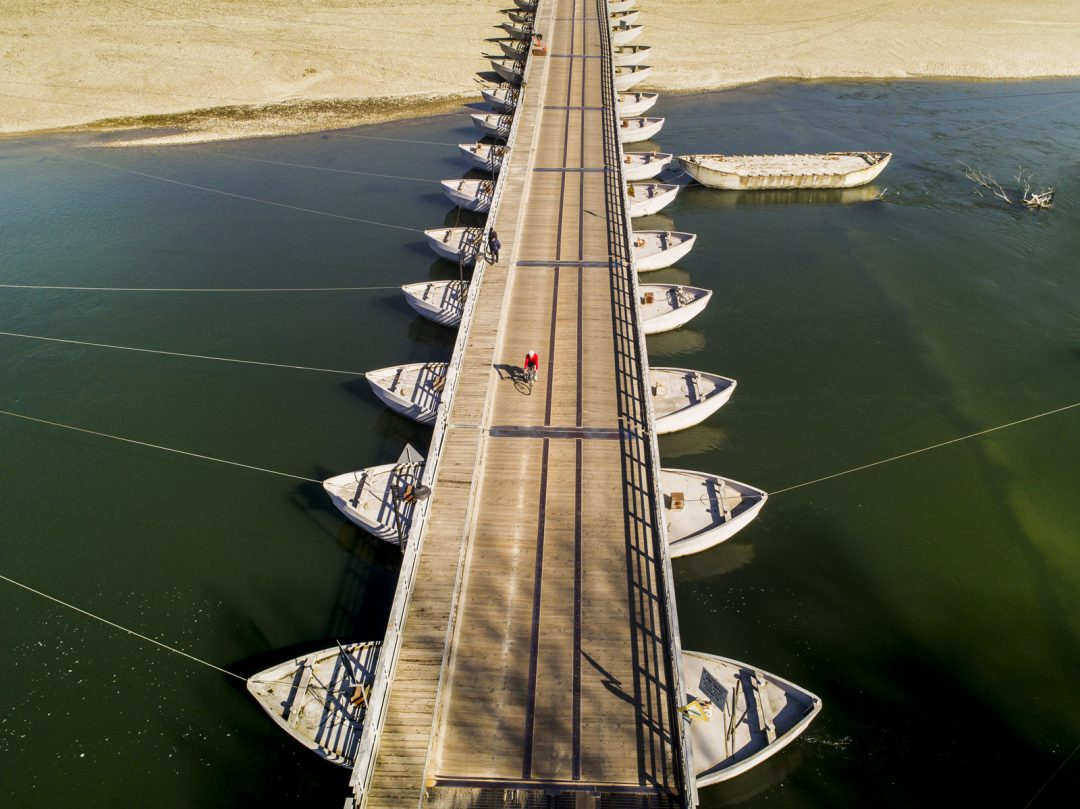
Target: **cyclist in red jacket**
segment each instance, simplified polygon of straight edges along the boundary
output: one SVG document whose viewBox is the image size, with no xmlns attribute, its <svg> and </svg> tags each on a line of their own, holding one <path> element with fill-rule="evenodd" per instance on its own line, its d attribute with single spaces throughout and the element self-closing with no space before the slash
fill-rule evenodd
<svg viewBox="0 0 1080 809">
<path fill-rule="evenodd" d="M 539 370 L 539 360 L 538 353 L 534 350 L 530 350 L 526 355 L 524 365 L 523 366 L 526 378 L 530 381 L 534 380 Z"/>
</svg>

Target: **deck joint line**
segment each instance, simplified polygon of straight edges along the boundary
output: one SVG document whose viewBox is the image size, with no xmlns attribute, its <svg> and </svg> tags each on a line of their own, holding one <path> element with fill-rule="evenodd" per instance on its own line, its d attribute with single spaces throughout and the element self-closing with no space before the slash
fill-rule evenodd
<svg viewBox="0 0 1080 809">
<path fill-rule="evenodd" d="M 505 425 L 494 425 L 488 428 L 488 433 L 491 437 L 502 438 L 537 438 L 591 440 L 606 440 L 619 439 L 624 431 L 619 427 L 546 426 Z"/>
<path fill-rule="evenodd" d="M 608 261 L 588 260 L 589 261 L 575 260 L 553 259 L 555 260 L 527 260 L 514 262 L 514 266 L 519 267 L 530 267 L 553 268 L 566 266 L 573 267 L 591 267 L 608 269 L 612 263 Z"/>
<path fill-rule="evenodd" d="M 606 167 L 535 167 L 532 172 L 561 173 L 586 173 L 590 172 L 601 173 L 613 172 L 613 169 Z"/>
</svg>

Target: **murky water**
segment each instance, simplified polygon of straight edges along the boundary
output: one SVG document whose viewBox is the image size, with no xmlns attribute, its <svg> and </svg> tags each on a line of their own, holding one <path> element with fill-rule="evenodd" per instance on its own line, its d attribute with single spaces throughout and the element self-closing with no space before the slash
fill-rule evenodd
<svg viewBox="0 0 1080 809">
<path fill-rule="evenodd" d="M 1080 81 L 1013 83 L 774 83 L 723 93 L 661 99 L 662 147 L 675 152 L 891 149 L 897 156 L 876 185 L 885 200 L 830 194 L 736 196 L 690 187 L 653 222 L 700 233 L 696 250 L 675 269 L 649 275 L 716 289 L 710 308 L 686 329 L 649 339 L 651 361 L 720 372 L 740 380 L 734 400 L 706 425 L 661 441 L 665 465 L 718 472 L 774 491 L 1080 400 Z M 972 805 L 1024 806 L 1080 741 L 1080 543 L 1080 409 L 774 496 L 757 522 L 723 546 L 675 565 L 684 646 L 747 660 L 821 695 L 826 708 L 806 736 L 748 775 L 702 792 L 703 806 Z M 381 636 L 396 579 L 398 552 L 347 526 L 315 484 L 0 416 L 2 470 L 0 572 L 245 675 L 300 650 Z M 374 173 L 432 181 L 462 173 L 453 144 L 472 137 L 467 118 L 455 115 L 341 133 L 163 149 L 81 149 L 93 137 L 0 140 L 0 283 L 98 287 L 261 288 L 391 286 L 457 271 L 431 258 L 419 233 L 361 223 L 358 218 L 417 230 L 455 220 L 436 183 L 369 176 Z M 358 372 L 394 363 L 448 358 L 453 334 L 415 318 L 396 290 L 237 293 L 107 292 L 0 288 L 0 331 L 329 370 L 296 370 L 0 336 L 0 409 L 312 479 L 394 458 L 406 441 L 426 448 L 428 432 L 382 410 Z M 267 720 L 236 681 L 0 582 L 0 644 L 8 669 L 0 705 L 0 791 L 14 805 L 233 806 L 288 799 L 306 805 L 340 806 L 348 775 L 297 746 Z M 1008 186 L 1019 164 L 1060 190 L 1054 210 L 1034 215 L 974 194 L 961 162 L 990 170 Z M 1032 805 L 1070 805 L 1080 786 L 1080 760 L 1071 760 Z"/>
</svg>

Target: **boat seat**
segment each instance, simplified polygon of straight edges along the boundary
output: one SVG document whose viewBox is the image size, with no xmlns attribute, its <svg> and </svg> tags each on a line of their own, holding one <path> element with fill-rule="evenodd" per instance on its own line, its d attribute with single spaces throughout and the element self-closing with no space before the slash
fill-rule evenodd
<svg viewBox="0 0 1080 809">
<path fill-rule="evenodd" d="M 350 699 L 350 703 L 352 706 L 357 708 L 366 706 L 367 702 L 367 693 L 364 684 L 355 684 L 353 687 Z"/>
<path fill-rule="evenodd" d="M 434 392 L 441 392 L 445 385 L 446 380 L 446 376 L 438 376 L 433 380 L 431 387 Z"/>
</svg>

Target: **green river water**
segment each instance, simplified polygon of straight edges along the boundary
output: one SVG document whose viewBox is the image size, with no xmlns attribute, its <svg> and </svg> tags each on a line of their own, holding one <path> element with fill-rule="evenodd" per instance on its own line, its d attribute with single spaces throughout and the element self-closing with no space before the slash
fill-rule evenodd
<svg viewBox="0 0 1080 809">
<path fill-rule="evenodd" d="M 1080 408 L 799 489 L 787 487 L 1080 401 L 1080 81 L 1031 82 L 768 83 L 728 92 L 660 99 L 661 147 L 674 153 L 888 149 L 897 155 L 875 186 L 883 201 L 850 194 L 730 195 L 690 186 L 669 208 L 639 225 L 698 232 L 697 248 L 678 267 L 648 276 L 715 289 L 709 309 L 682 331 L 648 338 L 651 362 L 720 372 L 740 381 L 732 402 L 704 425 L 660 441 L 664 465 L 715 472 L 776 492 L 757 521 L 725 545 L 674 564 L 684 647 L 741 659 L 792 680 L 821 696 L 825 709 L 804 737 L 747 775 L 702 791 L 702 806 L 1024 806 L 1063 764 L 1032 806 L 1073 806 L 1080 791 L 1080 717 Z M 289 288 L 387 286 L 457 273 L 431 257 L 418 232 L 360 223 L 357 218 L 419 230 L 456 219 L 435 181 L 462 174 L 454 143 L 473 139 L 468 117 L 458 114 L 332 133 L 168 148 L 93 149 L 107 134 L 0 140 L 0 284 L 122 288 Z M 317 484 L 0 416 L 0 573 L 244 675 L 311 648 L 383 636 L 400 554 L 345 523 Z M 337 371 L 277 368 L 0 336 L 0 410 L 314 479 L 394 459 L 407 441 L 425 450 L 431 432 L 386 412 L 359 373 L 399 362 L 449 359 L 454 334 L 417 318 L 394 289 L 308 292 L 154 292 L 21 289 L 0 286 L 0 331 Z M 242 683 L 0 581 L 0 649 L 6 673 L 0 695 L 0 806 L 341 806 L 348 773 L 318 760 L 279 731 L 247 696 Z M 1007 186 L 1020 164 L 1060 190 L 1053 210 L 1033 214 L 975 194 L 961 162 L 991 171 Z"/>
</svg>

